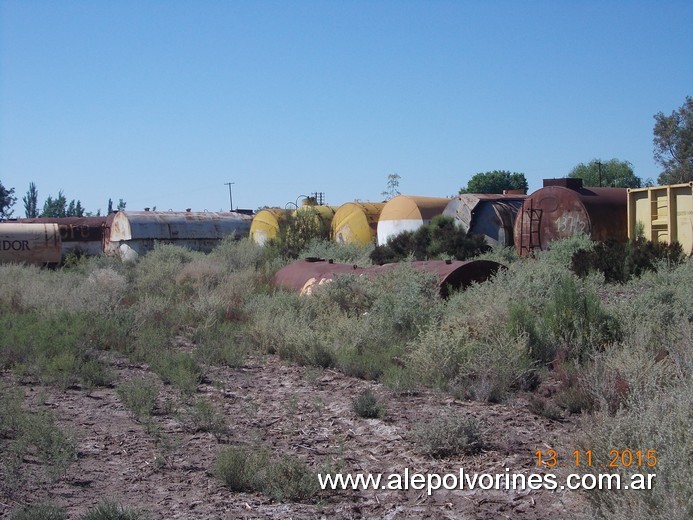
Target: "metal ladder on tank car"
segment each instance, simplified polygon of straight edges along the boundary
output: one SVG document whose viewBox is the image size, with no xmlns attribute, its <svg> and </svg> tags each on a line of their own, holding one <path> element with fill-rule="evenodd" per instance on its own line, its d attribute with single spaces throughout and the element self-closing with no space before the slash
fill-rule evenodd
<svg viewBox="0 0 693 520">
<path fill-rule="evenodd" d="M 533 257 L 536 249 L 541 249 L 541 238 L 540 234 L 541 230 L 541 221 L 543 210 L 535 208 L 530 201 L 530 207 L 521 211 L 521 215 L 520 252 L 521 256 L 526 251 L 528 256 Z M 529 219 L 527 232 L 525 232 L 525 218 Z"/>
</svg>

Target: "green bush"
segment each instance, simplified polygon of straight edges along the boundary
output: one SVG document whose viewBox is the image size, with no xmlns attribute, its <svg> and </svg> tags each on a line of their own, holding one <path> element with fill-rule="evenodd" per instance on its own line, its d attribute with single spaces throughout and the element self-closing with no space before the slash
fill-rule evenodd
<svg viewBox="0 0 693 520">
<path fill-rule="evenodd" d="M 56 312 L 47 316 L 35 311 L 27 311 L 22 313 L 0 313 L 0 329 L 4 330 L 0 338 L 0 365 L 14 370 L 23 374 L 37 377 L 45 384 L 53 385 L 63 389 L 80 383 L 87 388 L 110 385 L 114 377 L 112 372 L 99 357 L 97 350 L 110 347 L 114 340 L 110 337 L 101 335 L 104 319 L 96 318 L 84 313 Z"/>
<path fill-rule="evenodd" d="M 247 346 L 242 338 L 241 329 L 237 323 L 215 323 L 210 326 L 202 330 L 200 330 L 196 338 L 198 345 L 196 353 L 196 358 L 207 364 L 224 365 L 231 367 L 240 367 L 244 365 L 248 352 Z"/>
<path fill-rule="evenodd" d="M 657 241 L 653 242 L 640 237 L 627 243 L 622 243 L 614 241 L 600 242 L 590 249 L 580 249 L 574 253 L 571 262 L 571 270 L 579 276 L 584 277 L 592 270 L 596 270 L 604 274 L 605 281 L 609 283 L 625 283 L 633 277 L 640 277 L 645 271 L 656 271 L 661 263 L 670 266 L 682 263 L 685 258 L 681 245 L 677 243 L 669 244 Z"/>
<path fill-rule="evenodd" d="M 226 421 L 224 414 L 217 411 L 215 407 L 205 399 L 198 399 L 195 403 L 190 412 L 190 419 L 196 431 L 211 432 L 219 442 L 229 433 L 229 427 Z"/>
<path fill-rule="evenodd" d="M 166 384 L 171 384 L 179 389 L 184 395 L 189 396 L 195 393 L 202 376 L 202 370 L 199 365 L 191 354 L 184 352 L 168 352 L 165 356 L 160 358 L 154 362 L 153 368 L 156 372 Z"/>
<path fill-rule="evenodd" d="M 148 378 L 137 378 L 120 384 L 117 389 L 117 393 L 125 406 L 137 420 L 147 420 L 152 415 L 159 392 L 157 385 L 154 381 Z"/>
<path fill-rule="evenodd" d="M 296 212 L 288 215 L 280 221 L 277 236 L 269 240 L 265 246 L 270 257 L 279 257 L 287 259 L 296 259 L 313 241 L 328 241 L 330 231 L 330 223 L 321 216 L 318 210 L 310 206 L 303 206 Z"/>
<path fill-rule="evenodd" d="M 67 514 L 65 510 L 57 506 L 48 503 L 46 504 L 38 504 L 26 506 L 16 511 L 10 516 L 10 520 L 67 520 Z"/>
<path fill-rule="evenodd" d="M 76 443 L 71 435 L 60 429 L 55 417 L 50 411 L 42 410 L 31 412 L 22 407 L 23 396 L 21 392 L 0 386 L 0 439 L 3 447 L 0 457 L 0 472 L 3 492 L 12 493 L 26 477 L 25 457 L 30 454 L 37 458 L 41 465 L 46 478 L 50 481 L 54 481 L 64 475 L 71 464 L 76 458 Z"/>
<path fill-rule="evenodd" d="M 549 362 L 559 351 L 564 352 L 568 359 L 575 359 L 585 362 L 591 351 L 602 348 L 617 339 L 620 333 L 618 321 L 611 317 L 603 308 L 597 295 L 582 287 L 579 287 L 572 276 L 562 276 L 555 285 L 551 299 L 541 312 L 541 318 L 544 329 L 553 343 L 554 349 L 549 348 L 542 351 L 538 361 Z"/>
<path fill-rule="evenodd" d="M 277 500 L 305 500 L 314 496 L 319 492 L 317 475 L 306 467 L 304 463 L 293 457 L 285 456 L 278 459 L 273 458 L 270 451 L 264 448 L 256 449 L 241 447 L 228 447 L 221 451 L 214 462 L 213 471 L 214 476 L 220 480 L 233 491 L 258 491 L 268 495 Z"/>
<path fill-rule="evenodd" d="M 427 224 L 423 225 L 413 232 L 406 231 L 388 239 L 387 244 L 376 246 L 370 256 L 374 264 L 381 264 L 402 261 L 413 256 L 414 260 L 424 260 L 440 258 L 463 260 L 474 257 L 491 249 L 486 243 L 484 238 L 476 235 L 469 235 L 460 227 L 456 226 L 455 221 L 452 217 L 437 215 Z"/>
<path fill-rule="evenodd" d="M 142 518 L 142 514 L 136 510 L 124 507 L 113 501 L 106 500 L 87 512 L 80 520 L 137 520 Z"/>
<path fill-rule="evenodd" d="M 354 399 L 352 403 L 352 408 L 357 415 L 364 418 L 382 418 L 385 414 L 385 407 L 379 401 L 371 389 L 367 388 Z"/>
<path fill-rule="evenodd" d="M 471 455 L 479 453 L 485 446 L 483 429 L 479 421 L 471 417 L 460 417 L 452 413 L 426 422 L 417 424 L 414 429 L 414 440 L 421 452 L 425 455 L 436 459 L 447 458 L 462 455 Z"/>
<path fill-rule="evenodd" d="M 370 255 L 374 248 L 373 244 L 364 245 L 355 243 L 349 244 L 343 244 L 325 240 L 312 240 L 307 245 L 305 249 L 299 254 L 299 258 L 314 258 L 331 259 L 338 263 L 355 264 L 361 266 L 367 266 L 371 264 Z"/>
</svg>

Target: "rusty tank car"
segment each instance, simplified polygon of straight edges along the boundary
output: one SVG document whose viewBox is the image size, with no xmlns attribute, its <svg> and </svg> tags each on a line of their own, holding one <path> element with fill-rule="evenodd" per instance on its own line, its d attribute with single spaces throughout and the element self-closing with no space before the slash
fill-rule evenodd
<svg viewBox="0 0 693 520">
<path fill-rule="evenodd" d="M 61 240 L 58 225 L 53 223 L 32 223 L 4 222 L 0 225 L 0 263 L 24 263 L 38 265 L 57 265 L 61 259 Z"/>
<path fill-rule="evenodd" d="M 534 192 L 525 199 L 521 209 L 515 220 L 514 233 L 515 248 L 519 255 L 524 256 L 532 255 L 535 251 L 548 249 L 552 241 L 580 234 L 585 234 L 594 240 L 603 241 L 611 239 L 623 242 L 627 241 L 627 188 L 611 188 L 583 187 L 581 178 L 544 179 L 544 187 Z"/>
<path fill-rule="evenodd" d="M 54 223 L 58 225 L 62 246 L 62 255 L 71 252 L 76 252 L 92 256 L 96 256 L 103 253 L 103 238 L 104 226 L 108 217 L 46 217 L 19 219 L 17 222 L 22 223 Z"/>
<path fill-rule="evenodd" d="M 397 268 L 400 264 L 392 263 L 377 266 L 361 267 L 354 265 L 335 263 L 330 260 L 315 258 L 310 258 L 293 262 L 278 271 L 273 280 L 274 285 L 297 291 L 302 295 L 310 295 L 314 288 L 329 282 L 339 275 L 352 275 L 373 277 L 382 275 Z M 412 267 L 417 270 L 430 273 L 437 277 L 441 296 L 448 297 L 449 291 L 467 287 L 475 282 L 479 283 L 488 280 L 500 269 L 505 268 L 502 264 L 493 261 L 483 260 L 455 261 L 447 260 L 411 261 Z"/>
<path fill-rule="evenodd" d="M 240 238 L 248 236 L 252 217 L 238 212 L 190 212 L 121 211 L 108 216 L 104 230 L 104 254 L 117 256 L 126 261 L 136 260 L 139 256 L 153 249 L 156 243 L 169 243 L 196 251 L 209 252 L 224 238 L 231 235 Z"/>
<path fill-rule="evenodd" d="M 514 224 L 518 213 L 526 196 L 522 194 L 461 194 L 450 201 L 443 212 L 444 215 L 453 217 L 457 225 L 466 232 L 484 237 L 487 244 L 493 247 L 513 246 L 514 242 Z"/>
</svg>

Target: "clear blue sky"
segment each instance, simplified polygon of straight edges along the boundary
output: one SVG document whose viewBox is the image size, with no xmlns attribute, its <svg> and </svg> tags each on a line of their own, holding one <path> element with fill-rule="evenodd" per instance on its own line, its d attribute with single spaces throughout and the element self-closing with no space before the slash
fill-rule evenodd
<svg viewBox="0 0 693 520">
<path fill-rule="evenodd" d="M 541 187 L 541 178 L 566 176 L 575 165 L 597 158 L 631 161 L 637 176 L 656 178 L 660 170 L 653 158 L 653 115 L 678 109 L 693 92 L 693 1 L 654 1 L 418 1 L 44 0 L 0 0 L 0 181 L 19 195 L 14 216 L 24 216 L 22 198 L 31 180 L 37 184 L 40 202 L 62 189 L 69 199 L 80 199 L 88 211 L 106 210 L 108 198 L 126 200 L 128 209 L 228 209 L 228 181 L 233 182 L 234 207 L 251 208 L 285 204 L 308 192 L 325 191 L 328 203 L 338 205 L 351 200 L 380 200 L 389 173 L 401 175 L 400 191 L 411 195 L 452 196 L 474 173 L 500 169 L 526 173 L 532 191 Z"/>
</svg>

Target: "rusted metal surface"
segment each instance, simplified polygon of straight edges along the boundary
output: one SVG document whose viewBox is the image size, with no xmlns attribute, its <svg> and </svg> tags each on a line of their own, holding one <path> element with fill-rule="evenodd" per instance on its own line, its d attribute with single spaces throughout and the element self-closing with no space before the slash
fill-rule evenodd
<svg viewBox="0 0 693 520">
<path fill-rule="evenodd" d="M 58 225 L 62 243 L 62 251 L 63 255 L 68 252 L 78 250 L 83 253 L 90 255 L 98 255 L 102 253 L 103 249 L 102 243 L 104 227 L 107 217 L 47 217 L 20 219 L 16 222 L 23 223 L 54 223 Z"/>
<path fill-rule="evenodd" d="M 373 243 L 377 236 L 377 224 L 385 203 L 354 202 L 348 202 L 339 207 L 332 220 L 331 233 L 332 240 L 339 243 L 350 244 L 350 243 L 365 244 Z"/>
<path fill-rule="evenodd" d="M 460 194 L 449 202 L 442 214 L 455 218 L 457 224 L 468 233 L 483 236 L 488 244 L 493 247 L 504 246 L 510 246 L 514 245 L 513 232 L 514 222 L 526 195 L 516 194 L 507 195 L 495 194 Z"/>
<path fill-rule="evenodd" d="M 42 265 L 49 265 L 58 264 L 61 259 L 61 242 L 59 229 L 57 224 L 49 223 L 0 223 L 0 262 L 5 263 L 15 262 Z"/>
<path fill-rule="evenodd" d="M 582 187 L 573 189 L 560 186 L 547 186 L 536 191 L 526 198 L 515 221 L 514 232 L 515 247 L 519 255 L 530 255 L 536 250 L 546 250 L 552 241 L 561 239 L 583 233 L 598 241 L 613 239 L 619 241 L 627 241 L 627 190 L 623 188 L 608 188 Z"/>
<path fill-rule="evenodd" d="M 118 256 L 125 260 L 134 260 L 140 255 L 152 250 L 157 242 L 175 244 L 192 250 L 209 252 L 226 236 L 235 236 L 240 238 L 248 235 L 252 220 L 251 216 L 234 212 L 164 212 L 142 211 L 122 211 L 108 216 L 104 233 L 104 250 L 106 254 Z"/>
<path fill-rule="evenodd" d="M 335 263 L 322 259 L 306 259 L 297 261 L 286 266 L 276 273 L 273 281 L 275 285 L 298 291 L 302 295 L 310 294 L 315 287 L 331 281 L 337 275 L 378 276 L 397 268 L 400 264 L 396 263 L 385 264 L 381 266 L 359 267 L 354 265 Z M 436 261 L 419 261 L 410 263 L 414 269 L 433 274 L 437 277 L 441 296 L 447 297 L 450 290 L 464 288 L 475 282 L 479 283 L 487 280 L 493 276 L 503 265 L 493 261 L 483 260 L 457 261 Z"/>
</svg>

